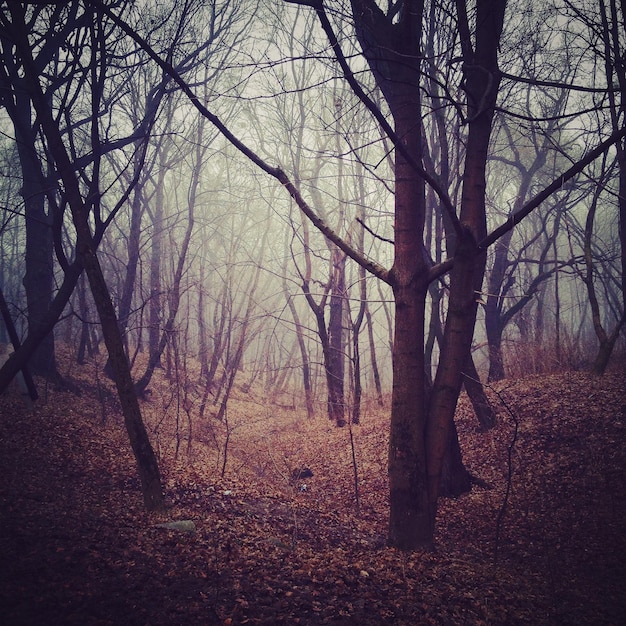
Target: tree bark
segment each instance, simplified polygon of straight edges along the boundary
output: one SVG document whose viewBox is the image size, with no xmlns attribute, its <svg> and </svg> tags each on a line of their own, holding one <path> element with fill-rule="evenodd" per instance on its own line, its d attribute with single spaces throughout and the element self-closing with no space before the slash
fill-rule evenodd
<svg viewBox="0 0 626 626">
<path fill-rule="evenodd" d="M 1 289 L 0 290 L 0 316 L 2 317 L 8 335 L 15 350 L 19 350 L 20 346 L 19 337 L 10 314 L 10 312 Z M 21 369 L 24 380 L 24 382 L 30 398 L 35 401 L 38 397 L 38 393 L 30 372 L 27 367 Z"/>
<path fill-rule="evenodd" d="M 505 376 L 504 362 L 502 348 L 502 334 L 503 330 L 502 317 L 502 302 L 501 293 L 508 264 L 508 253 L 513 230 L 508 232 L 502 239 L 495 244 L 495 253 L 494 262 L 489 277 L 487 291 L 485 311 L 485 326 L 488 344 L 489 360 L 488 382 L 502 380 Z"/>
<path fill-rule="evenodd" d="M 162 245 L 164 228 L 164 195 L 165 177 L 167 170 L 167 156 L 161 153 L 159 161 L 159 173 L 157 178 L 153 211 L 151 212 L 152 228 L 149 275 L 150 293 L 149 305 L 148 342 L 149 365 L 142 379 L 149 381 L 154 369 L 162 367 L 161 358 L 165 344 L 161 341 L 165 334 L 162 328 L 163 324 L 163 299 L 161 284 Z M 161 150 L 167 150 L 161 142 Z"/>
<path fill-rule="evenodd" d="M 32 110 L 30 98 L 19 90 L 15 95 L 15 101 L 7 99 L 7 110 L 14 126 L 17 148 L 22 174 L 22 183 L 21 194 L 24 200 L 24 209 L 26 233 L 25 260 L 26 269 L 23 281 L 26 297 L 29 329 L 39 327 L 53 298 L 54 273 L 53 258 L 54 245 L 53 238 L 53 214 L 55 207 L 50 206 L 46 213 L 46 185 L 36 149 L 37 135 L 37 127 L 32 125 L 31 120 Z M 45 335 L 31 357 L 30 364 L 31 372 L 59 382 L 60 378 L 56 365 L 54 333 L 51 331 Z"/>
<path fill-rule="evenodd" d="M 109 361 L 114 377 L 128 435 L 137 464 L 145 506 L 148 511 L 164 510 L 165 505 L 158 463 L 144 425 L 122 337 L 115 312 L 102 271 L 95 252 L 88 243 L 81 242 L 77 250 L 83 261 L 96 307 L 101 321 L 103 333 L 109 356 Z M 86 222 L 76 229 L 82 238 L 88 234 L 88 227 Z M 74 221 L 81 223 L 80 216 Z"/>
<path fill-rule="evenodd" d="M 79 313 L 81 318 L 80 323 L 80 335 L 79 344 L 77 352 L 77 362 L 81 365 L 85 363 L 85 353 L 88 352 L 91 354 L 91 344 L 90 331 L 88 319 L 89 311 L 87 301 L 86 286 L 83 280 L 78 282 L 76 289 L 78 299 Z"/>
<path fill-rule="evenodd" d="M 85 269 L 103 328 L 103 332 L 115 378 L 118 394 L 123 411 L 126 428 L 137 464 L 146 508 L 151 511 L 164 508 L 164 498 L 158 465 L 143 422 L 128 363 L 124 349 L 122 337 L 115 312 L 101 268 L 96 255 L 96 246 L 90 231 L 87 207 L 81 195 L 78 179 L 47 100 L 42 92 L 37 71 L 33 62 L 22 6 L 11 5 L 11 11 L 16 46 L 22 59 L 24 71 L 24 87 L 28 90 L 45 136 L 50 157 L 53 159 L 63 184 L 65 197 L 69 205 L 76 234 L 76 256 Z"/>
<path fill-rule="evenodd" d="M 402 153 L 395 151 L 395 178 L 394 263 L 390 273 L 395 303 L 395 324 L 392 357 L 393 362 L 392 411 L 391 417 L 388 466 L 390 497 L 388 543 L 392 546 L 407 550 L 430 546 L 433 540 L 434 520 L 429 508 L 426 475 L 427 453 L 424 440 L 427 414 L 424 357 L 425 312 L 427 288 L 427 263 L 423 250 L 423 237 L 425 214 L 425 182 Z M 419 44 L 423 6 L 422 2 L 413 2 L 396 30 L 385 23 L 387 38 L 379 45 L 378 54 L 386 45 L 394 67 L 393 78 L 384 74 L 387 68 L 373 61 L 373 68 L 392 112 L 396 133 L 400 136 L 407 151 L 420 163 L 423 148 L 420 125 L 416 121 L 421 111 L 421 95 L 419 89 Z M 416 60 L 409 67 L 401 60 L 405 55 Z"/>
<path fill-rule="evenodd" d="M 439 497 L 453 498 L 457 498 L 466 493 L 470 492 L 472 485 L 472 477 L 470 473 L 463 464 L 462 455 L 455 423 L 453 420 L 450 432 L 448 445 L 443 462 L 439 490 Z"/>
<path fill-rule="evenodd" d="M 314 416 L 313 397 L 309 356 L 306 347 L 303 330 L 297 309 L 293 301 L 291 294 L 288 289 L 285 277 L 283 276 L 283 288 L 286 300 L 294 322 L 297 342 L 301 356 L 303 385 L 305 396 L 305 401 L 307 412 L 307 417 L 311 420 Z"/>
<path fill-rule="evenodd" d="M 83 269 L 81 263 L 78 259 L 66 269 L 62 283 L 54 297 L 49 308 L 36 326 L 30 328 L 26 337 L 17 350 L 11 354 L 0 370 L 0 392 L 4 391 L 19 371 L 27 365 L 33 353 L 54 327 L 62 313 L 74 290 L 77 281 Z"/>
<path fill-rule="evenodd" d="M 488 430 L 492 428 L 496 425 L 496 416 L 489 402 L 475 365 L 472 355 L 470 355 L 467 361 L 463 374 L 463 384 L 468 395 L 478 421 L 482 430 Z"/>
<path fill-rule="evenodd" d="M 383 400 L 382 387 L 377 357 L 374 337 L 372 316 L 369 305 L 366 304 L 365 313 L 366 321 L 371 364 L 372 368 L 372 375 L 378 403 L 378 405 L 382 407 L 384 403 Z"/>
<path fill-rule="evenodd" d="M 434 383 L 426 429 L 426 438 L 429 506 L 434 527 L 443 463 L 454 424 L 453 420 L 462 381 L 462 374 L 470 351 L 477 311 L 477 294 L 481 289 L 487 255 L 477 245 L 486 235 L 486 211 L 485 206 L 486 168 L 493 116 L 499 87 L 500 75 L 497 63 L 498 46 L 504 18 L 505 3 L 498 0 L 477 1 L 475 49 L 471 49 L 470 31 L 464 32 L 467 22 L 464 3 L 457 2 L 465 64 L 465 87 L 468 102 L 467 113 L 469 130 L 466 149 L 460 217 L 460 230 L 457 235 L 454 263 L 450 276 L 450 297 L 439 363 Z"/>
<path fill-rule="evenodd" d="M 346 292 L 345 291 L 345 268 L 346 256 L 338 249 L 332 246 L 331 253 L 331 291 L 329 303 L 328 340 L 328 360 L 325 364 L 327 368 L 328 394 L 328 405 L 329 417 L 339 427 L 346 426 L 345 411 L 345 345 L 344 314 Z"/>
</svg>

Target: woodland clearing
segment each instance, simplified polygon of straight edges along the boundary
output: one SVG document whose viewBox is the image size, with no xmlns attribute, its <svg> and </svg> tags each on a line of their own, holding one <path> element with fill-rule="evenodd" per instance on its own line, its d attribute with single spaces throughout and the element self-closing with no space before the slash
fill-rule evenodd
<svg viewBox="0 0 626 626">
<path fill-rule="evenodd" d="M 147 514 L 143 508 L 134 462 L 110 382 L 94 376 L 95 364 L 71 365 L 68 377 L 82 393 L 48 389 L 38 380 L 42 398 L 30 409 L 15 389 L 0 397 L 0 623 L 7 625 L 348 624 L 621 624 L 626 614 L 626 378 L 622 367 L 597 378 L 579 371 L 502 381 L 488 391 L 499 418 L 495 430 L 481 432 L 465 396 L 457 409 L 458 429 L 466 467 L 490 487 L 477 487 L 457 500 L 441 500 L 435 551 L 406 553 L 386 547 L 387 486 L 386 469 L 388 411 L 366 403 L 360 425 L 337 429 L 321 415 L 309 422 L 298 409 L 274 405 L 255 388 L 245 393 L 239 387 L 229 404 L 226 423 L 198 416 L 192 394 L 182 402 L 161 371 L 141 407 L 160 462 L 169 508 L 164 514 Z M 191 520 L 194 529 L 186 532 L 158 526 L 175 520 Z M 304 466 L 314 474 L 294 481 L 293 473 Z"/>
</svg>

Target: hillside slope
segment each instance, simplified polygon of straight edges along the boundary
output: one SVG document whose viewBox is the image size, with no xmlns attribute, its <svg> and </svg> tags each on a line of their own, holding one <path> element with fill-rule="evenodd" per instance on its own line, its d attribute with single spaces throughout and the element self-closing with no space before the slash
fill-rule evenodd
<svg viewBox="0 0 626 626">
<path fill-rule="evenodd" d="M 48 391 L 32 413 L 14 392 L 0 398 L 0 623 L 8 625 L 117 624 L 453 624 L 620 624 L 626 614 L 626 382 L 623 370 L 598 379 L 579 372 L 502 382 L 490 395 L 500 419 L 495 430 L 481 434 L 464 398 L 457 413 L 466 466 L 489 485 L 453 501 L 442 501 L 435 552 L 406 554 L 385 547 L 387 414 L 367 406 L 361 425 L 350 429 L 334 429 L 323 416 L 309 423 L 296 412 L 268 406 L 264 399 L 242 394 L 230 405 L 228 425 L 197 417 L 191 405 L 175 410 L 156 393 L 142 407 L 161 462 L 170 508 L 166 515 L 152 516 L 143 512 L 132 458 L 110 388 L 96 400 L 88 372 L 77 369 L 71 374 L 84 393 Z M 194 532 L 163 529 L 157 524 L 177 520 L 193 520 Z M 311 469 L 313 476 L 294 481 L 290 475 L 301 466 Z M 510 493 L 503 509 L 510 474 Z"/>
</svg>

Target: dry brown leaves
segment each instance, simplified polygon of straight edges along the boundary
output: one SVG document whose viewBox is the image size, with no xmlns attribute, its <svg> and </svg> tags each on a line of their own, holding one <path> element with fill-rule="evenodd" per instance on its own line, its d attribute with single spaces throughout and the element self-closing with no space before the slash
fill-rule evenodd
<svg viewBox="0 0 626 626">
<path fill-rule="evenodd" d="M 110 385 L 94 376 L 93 364 L 72 369 L 71 376 L 84 390 L 81 396 L 50 390 L 31 414 L 14 392 L 0 398 L 0 554 L 0 622 L 10 624 L 619 624 L 625 614 L 626 513 L 625 448 L 626 410 L 624 371 L 598 379 L 579 372 L 504 382 L 489 392 L 500 419 L 495 430 L 481 434 L 464 398 L 457 413 L 465 462 L 473 474 L 491 484 L 454 501 L 442 500 L 435 552 L 407 554 L 385 547 L 387 414 L 372 405 L 365 408 L 362 425 L 352 427 L 360 505 L 357 512 L 349 428 L 335 429 L 322 416 L 310 423 L 297 412 L 269 405 L 261 395 L 239 393 L 230 405 L 227 424 L 197 416 L 198 399 L 190 395 L 183 403 L 170 381 L 157 384 L 142 409 L 160 460 L 170 508 L 165 515 L 148 515 L 143 511 L 132 459 Z M 197 530 L 189 534 L 155 527 L 158 522 L 192 519 Z M 511 455 L 511 490 L 505 512 L 502 508 L 509 470 L 507 459 L 516 420 L 519 433 Z M 314 476 L 293 481 L 292 471 L 310 467 Z M 496 547 L 496 521 L 503 518 Z"/>
</svg>

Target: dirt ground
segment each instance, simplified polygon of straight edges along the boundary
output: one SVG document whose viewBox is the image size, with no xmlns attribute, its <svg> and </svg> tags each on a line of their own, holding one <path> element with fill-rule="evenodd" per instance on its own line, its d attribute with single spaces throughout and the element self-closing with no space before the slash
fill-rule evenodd
<svg viewBox="0 0 626 626">
<path fill-rule="evenodd" d="M 480 433 L 466 399 L 461 399 L 457 421 L 465 462 L 472 473 L 489 484 L 455 500 L 442 500 L 435 551 L 406 554 L 385 546 L 387 410 L 366 404 L 361 425 L 336 430 L 323 416 L 309 422 L 297 411 L 273 406 L 260 394 L 239 392 L 229 407 L 227 423 L 199 417 L 193 401 L 183 407 L 167 398 L 172 386 L 164 380 L 142 408 L 160 462 L 169 508 L 165 514 L 151 515 L 143 511 L 135 469 L 111 387 L 95 385 L 89 366 L 72 366 L 70 377 L 83 391 L 79 394 L 43 388 L 42 398 L 30 410 L 16 389 L 0 397 L 0 623 L 9 626 L 87 625 L 318 624 L 534 624 L 624 624 L 626 617 L 626 375 L 618 369 L 599 379 L 581 372 L 504 381 L 488 393 L 499 416 L 496 429 Z M 193 530 L 167 529 L 158 524 L 183 520 L 193 521 Z M 293 481 L 293 470 L 307 466 L 314 475 Z"/>
</svg>

